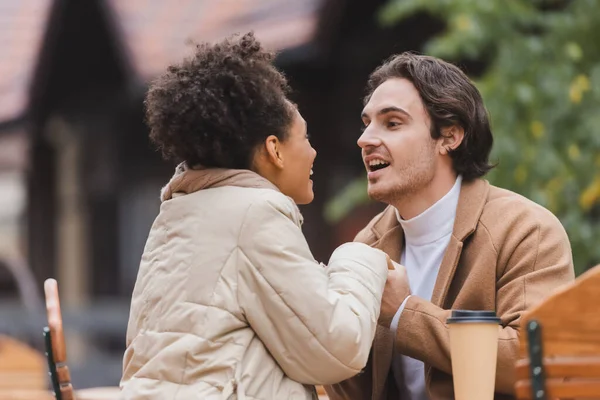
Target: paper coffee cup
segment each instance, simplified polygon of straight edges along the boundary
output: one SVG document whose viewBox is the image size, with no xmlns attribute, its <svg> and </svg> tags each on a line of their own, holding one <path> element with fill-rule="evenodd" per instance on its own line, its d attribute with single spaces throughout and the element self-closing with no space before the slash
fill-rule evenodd
<svg viewBox="0 0 600 400">
<path fill-rule="evenodd" d="M 481 311 L 453 310 L 451 316 L 446 322 L 449 326 L 452 370 L 455 400 L 493 400 L 494 396 L 498 343 L 498 339 L 500 319 L 496 315 L 494 311 Z"/>
</svg>

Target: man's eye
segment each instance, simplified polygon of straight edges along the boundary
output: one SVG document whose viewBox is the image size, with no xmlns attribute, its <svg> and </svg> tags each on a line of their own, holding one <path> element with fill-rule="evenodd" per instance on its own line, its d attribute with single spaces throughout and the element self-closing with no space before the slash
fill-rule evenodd
<svg viewBox="0 0 600 400">
<path fill-rule="evenodd" d="M 393 121 L 388 121 L 387 126 L 388 128 L 392 128 L 401 126 L 402 124 L 401 122 Z"/>
</svg>

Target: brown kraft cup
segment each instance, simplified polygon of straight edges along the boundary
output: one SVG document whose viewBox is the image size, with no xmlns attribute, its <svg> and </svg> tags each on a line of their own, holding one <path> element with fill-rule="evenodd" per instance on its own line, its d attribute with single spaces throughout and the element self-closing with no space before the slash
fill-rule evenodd
<svg viewBox="0 0 600 400">
<path fill-rule="evenodd" d="M 498 343 L 498 339 L 500 319 L 496 315 L 494 311 L 483 311 L 453 310 L 451 316 L 446 322 L 449 328 L 452 371 L 455 400 L 493 400 L 494 396 Z"/>
</svg>

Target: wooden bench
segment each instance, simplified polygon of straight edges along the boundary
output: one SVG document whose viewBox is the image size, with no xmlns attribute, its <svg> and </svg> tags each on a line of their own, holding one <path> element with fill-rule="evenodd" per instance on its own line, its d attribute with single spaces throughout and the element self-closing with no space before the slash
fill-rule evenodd
<svg viewBox="0 0 600 400">
<path fill-rule="evenodd" d="M 84 389 L 75 392 L 71 381 L 70 372 L 67 365 L 66 343 L 64 334 L 62 316 L 57 282 L 53 279 L 49 279 L 44 282 L 44 287 L 48 325 L 44 330 L 44 334 L 46 347 L 46 356 L 51 377 L 51 381 L 54 393 L 57 400 L 110 400 L 117 399 L 119 395 L 119 387 L 108 387 Z"/>
<path fill-rule="evenodd" d="M 44 357 L 42 354 L 17 340 L 6 336 L 0 336 L 0 390 L 15 389 L 42 389 L 46 387 L 47 381 L 47 377 Z"/>
<path fill-rule="evenodd" d="M 537 400 L 556 399 L 600 399 L 600 265 L 579 276 L 574 282 L 563 287 L 524 315 L 521 322 L 521 335 L 520 358 L 516 365 L 516 378 L 515 391 L 518 399 L 533 399 Z"/>
</svg>

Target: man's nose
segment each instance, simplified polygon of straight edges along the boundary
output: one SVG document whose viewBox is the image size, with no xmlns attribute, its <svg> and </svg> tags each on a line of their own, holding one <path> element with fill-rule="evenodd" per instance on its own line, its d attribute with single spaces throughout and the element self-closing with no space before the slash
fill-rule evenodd
<svg viewBox="0 0 600 400">
<path fill-rule="evenodd" d="M 370 127 L 366 127 L 365 129 L 359 138 L 357 142 L 358 146 L 362 149 L 372 146 L 376 147 L 381 145 L 381 140 L 374 129 Z"/>
</svg>

